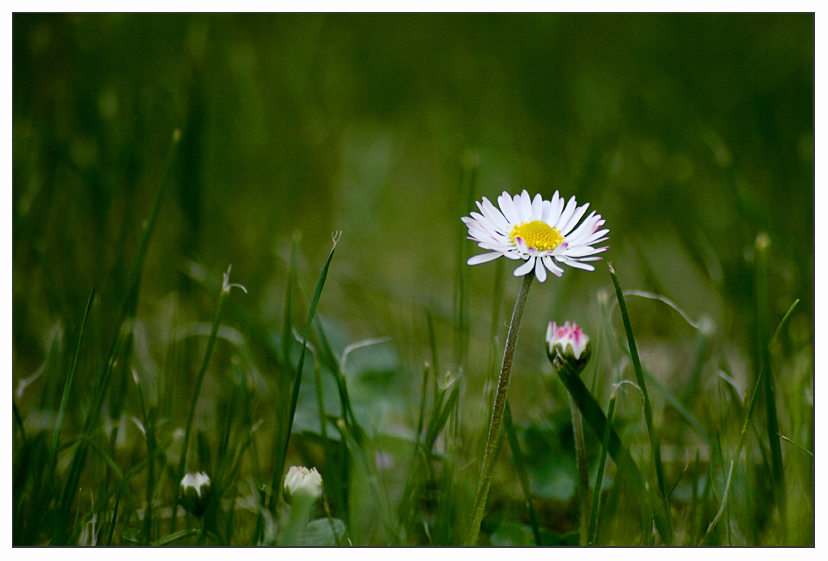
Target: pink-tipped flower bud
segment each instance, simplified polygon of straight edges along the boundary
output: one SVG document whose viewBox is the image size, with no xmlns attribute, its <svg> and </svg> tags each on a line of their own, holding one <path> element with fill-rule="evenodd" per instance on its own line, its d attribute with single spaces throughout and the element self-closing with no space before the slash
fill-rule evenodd
<svg viewBox="0 0 828 561">
<path fill-rule="evenodd" d="M 547 354 L 555 369 L 559 372 L 567 365 L 579 376 L 588 362 L 591 355 L 591 346 L 589 338 L 575 323 L 566 322 L 564 326 L 559 327 L 554 322 L 550 322 L 548 328 L 546 336 L 547 348 Z"/>
</svg>

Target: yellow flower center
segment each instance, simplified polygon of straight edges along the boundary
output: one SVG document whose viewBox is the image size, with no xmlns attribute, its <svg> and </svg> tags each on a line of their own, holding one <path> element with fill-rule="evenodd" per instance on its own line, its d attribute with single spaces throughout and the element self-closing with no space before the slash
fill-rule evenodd
<svg viewBox="0 0 828 561">
<path fill-rule="evenodd" d="M 559 230 L 550 226 L 542 221 L 535 220 L 530 222 L 515 225 L 509 235 L 512 242 L 518 237 L 522 238 L 527 245 L 532 248 L 543 251 L 555 249 L 564 239 Z"/>
</svg>

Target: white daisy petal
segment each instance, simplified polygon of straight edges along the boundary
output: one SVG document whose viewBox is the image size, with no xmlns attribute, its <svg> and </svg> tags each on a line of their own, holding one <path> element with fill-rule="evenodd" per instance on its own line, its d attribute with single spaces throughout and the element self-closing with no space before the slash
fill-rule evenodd
<svg viewBox="0 0 828 561">
<path fill-rule="evenodd" d="M 540 217 L 541 221 L 548 223 L 548 218 L 551 209 L 553 205 L 550 201 L 542 201 L 542 205 Z"/>
<path fill-rule="evenodd" d="M 554 225 L 556 227 L 560 230 L 561 229 L 561 225 L 565 225 L 567 223 L 574 212 L 577 205 L 575 197 L 573 195 L 570 199 L 565 208 L 559 217 Z"/>
<path fill-rule="evenodd" d="M 484 263 L 495 259 L 501 256 L 501 253 L 487 253 L 476 255 L 468 259 L 467 264 L 470 265 L 474 265 Z"/>
<path fill-rule="evenodd" d="M 594 231 L 601 221 L 599 215 L 596 216 L 594 210 L 571 234 L 567 235 L 567 239 L 580 239 L 581 237 L 585 237 L 589 235 Z"/>
<path fill-rule="evenodd" d="M 514 204 L 513 200 L 505 190 L 498 200 L 499 205 L 507 221 L 511 224 L 516 224 L 521 221 Z"/>
<path fill-rule="evenodd" d="M 581 257 L 591 255 L 598 251 L 590 246 L 578 246 L 568 250 L 565 255 L 568 257 L 574 258 Z"/>
<path fill-rule="evenodd" d="M 535 218 L 540 219 L 543 213 L 543 204 L 544 202 L 540 194 L 536 194 L 536 195 L 532 201 L 532 214 Z"/>
<path fill-rule="evenodd" d="M 554 227 L 560 216 L 563 209 L 564 201 L 559 195 L 557 191 L 556 191 L 551 201 L 551 206 L 548 218 L 544 221 L 551 226 Z"/>
<path fill-rule="evenodd" d="M 539 282 L 544 282 L 547 276 L 546 274 L 546 270 L 544 266 L 542 258 L 535 258 L 535 274 Z"/>
<path fill-rule="evenodd" d="M 495 226 L 497 228 L 503 232 L 508 232 L 509 228 L 509 225 L 501 211 L 494 206 L 487 198 L 483 197 L 482 207 L 481 210 L 483 213 Z"/>
<path fill-rule="evenodd" d="M 577 208 L 573 215 L 567 223 L 567 224 L 560 228 L 561 234 L 565 236 L 572 230 L 584 214 L 586 211 L 589 205 L 588 203 L 578 208 Z"/>
<path fill-rule="evenodd" d="M 516 268 L 514 272 L 514 276 L 522 276 L 532 271 L 535 265 L 535 257 L 530 257 L 526 262 L 517 268 Z"/>
<path fill-rule="evenodd" d="M 571 267 L 590 271 L 594 271 L 594 266 L 590 265 L 577 261 L 573 260 L 561 260 L 561 262 Z"/>
<path fill-rule="evenodd" d="M 523 214 L 523 206 L 520 194 L 513 196 L 513 203 L 515 207 L 518 218 L 518 223 L 526 222 L 526 218 Z"/>
<path fill-rule="evenodd" d="M 552 257 L 547 256 L 542 259 L 544 264 L 548 270 L 554 274 L 559 277 L 564 273 L 563 269 L 557 266 L 554 261 Z"/>
<path fill-rule="evenodd" d="M 528 222 L 532 219 L 533 215 L 532 201 L 527 191 L 524 189 L 520 196 L 520 204 L 519 208 L 521 209 L 523 216 L 523 221 Z"/>
</svg>

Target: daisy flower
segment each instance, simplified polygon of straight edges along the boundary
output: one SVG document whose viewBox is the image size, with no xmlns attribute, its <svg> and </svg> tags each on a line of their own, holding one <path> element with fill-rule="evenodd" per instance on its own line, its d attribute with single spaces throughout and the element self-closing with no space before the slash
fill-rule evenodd
<svg viewBox="0 0 828 561">
<path fill-rule="evenodd" d="M 478 242 L 479 247 L 490 252 L 471 257 L 467 263 L 472 266 L 502 257 L 526 261 L 514 270 L 514 276 L 521 276 L 533 271 L 540 282 L 545 282 L 547 270 L 560 277 L 564 270 L 558 264 L 591 271 L 595 268 L 586 262 L 600 260 L 596 255 L 607 250 L 608 246 L 596 248 L 592 245 L 607 240 L 608 229 L 600 229 L 605 221 L 594 211 L 578 225 L 590 204 L 578 207 L 574 195 L 566 204 L 556 191 L 551 200 L 543 200 L 539 193 L 532 200 L 525 189 L 520 195 L 511 196 L 505 191 L 498 198 L 499 210 L 486 197 L 476 203 L 481 213 L 471 212 L 469 217 L 462 218 L 469 231 L 469 239 Z"/>
</svg>

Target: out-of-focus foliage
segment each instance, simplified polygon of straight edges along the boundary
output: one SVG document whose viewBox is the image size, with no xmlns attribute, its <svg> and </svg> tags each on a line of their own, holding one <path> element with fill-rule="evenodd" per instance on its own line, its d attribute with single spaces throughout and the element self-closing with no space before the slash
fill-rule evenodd
<svg viewBox="0 0 828 561">
<path fill-rule="evenodd" d="M 432 292 L 441 298 L 452 264 L 460 167 L 470 157 L 479 163 L 479 193 L 493 197 L 503 190 L 576 195 L 604 215 L 612 235 L 608 259 L 619 262 L 619 274 L 636 275 L 639 288 L 662 290 L 695 313 L 708 312 L 731 328 L 744 329 L 746 308 L 744 252 L 760 229 L 770 233 L 775 249 L 777 312 L 810 288 L 813 269 L 813 16 L 807 14 L 543 15 L 289 15 L 17 14 L 13 19 L 14 212 L 15 333 L 20 338 L 56 309 L 80 313 L 89 287 L 102 282 L 115 286 L 129 254 L 112 250 L 122 238 L 129 248 L 147 212 L 172 128 L 182 127 L 184 135 L 174 194 L 167 199 L 144 288 L 164 292 L 180 274 L 184 259 L 193 259 L 219 270 L 229 261 L 254 294 L 263 295 L 278 269 L 276 254 L 293 231 L 301 230 L 311 258 L 325 255 L 331 231 L 344 230 L 341 277 L 408 299 Z M 37 265 L 48 259 L 48 274 Z"/>
</svg>

